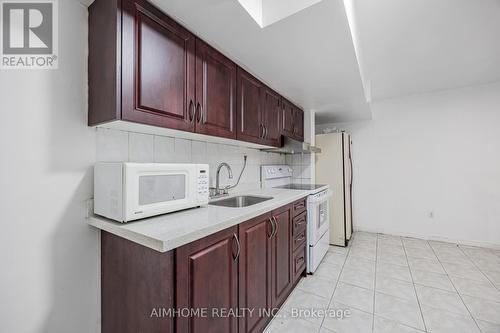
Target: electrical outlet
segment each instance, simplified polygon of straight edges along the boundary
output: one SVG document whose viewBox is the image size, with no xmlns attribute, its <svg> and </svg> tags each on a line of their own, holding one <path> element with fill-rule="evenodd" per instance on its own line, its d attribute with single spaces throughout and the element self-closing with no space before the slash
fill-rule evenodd
<svg viewBox="0 0 500 333">
<path fill-rule="evenodd" d="M 428 213 L 428 217 L 431 219 L 435 218 L 434 217 L 434 213 L 435 212 L 431 211 Z"/>
</svg>

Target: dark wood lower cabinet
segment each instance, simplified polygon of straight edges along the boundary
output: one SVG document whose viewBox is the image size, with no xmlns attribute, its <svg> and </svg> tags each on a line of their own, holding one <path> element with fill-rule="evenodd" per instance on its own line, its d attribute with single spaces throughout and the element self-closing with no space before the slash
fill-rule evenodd
<svg viewBox="0 0 500 333">
<path fill-rule="evenodd" d="M 234 316 L 225 316 L 231 311 L 237 311 L 238 305 L 238 255 L 240 251 L 237 243 L 238 227 L 235 226 L 178 248 L 176 252 L 176 301 L 177 309 L 183 311 L 194 311 L 190 317 L 178 316 L 176 320 L 177 332 L 212 333 L 238 332 L 238 319 Z M 206 315 L 195 312 L 207 309 Z"/>
<path fill-rule="evenodd" d="M 135 333 L 139 332 L 158 333 L 174 333 L 174 318 L 167 316 L 162 316 L 163 309 L 168 310 L 174 307 L 174 287 L 175 282 L 174 267 L 174 251 L 161 253 L 107 232 L 101 231 L 101 329 L 103 333 Z"/>
<path fill-rule="evenodd" d="M 271 247 L 272 243 L 271 239 L 273 230 L 270 213 L 261 216 L 240 224 L 239 229 L 239 233 L 241 245 L 241 254 L 239 260 L 239 306 L 243 309 L 250 309 L 244 314 L 247 315 L 239 320 L 239 331 L 253 333 L 262 332 L 270 319 L 269 314 L 272 306 L 271 301 Z"/>
<path fill-rule="evenodd" d="M 305 228 L 299 222 L 304 219 L 306 213 L 296 208 L 301 205 L 298 201 L 165 253 L 161 253 L 103 231 L 101 239 L 102 291 L 102 333 L 130 332 L 167 333 L 173 332 L 184 333 L 261 333 L 270 321 L 273 310 L 281 306 L 305 271 L 307 257 L 306 256 Z"/>
<path fill-rule="evenodd" d="M 276 225 L 275 235 L 272 240 L 271 252 L 272 258 L 271 260 L 272 264 L 272 304 L 273 307 L 279 307 L 287 297 L 292 287 L 292 271 L 291 267 L 292 259 L 292 227 L 291 204 L 278 210 L 273 211 L 272 214 L 275 219 Z"/>
<path fill-rule="evenodd" d="M 293 254 L 292 267 L 293 283 L 295 284 L 300 278 L 304 271 L 306 267 L 307 261 L 307 246 L 305 242 L 300 247 L 295 250 Z"/>
</svg>

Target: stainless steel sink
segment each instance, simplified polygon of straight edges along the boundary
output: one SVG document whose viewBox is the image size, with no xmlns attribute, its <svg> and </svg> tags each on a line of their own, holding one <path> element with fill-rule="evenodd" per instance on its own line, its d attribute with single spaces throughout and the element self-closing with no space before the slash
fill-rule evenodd
<svg viewBox="0 0 500 333">
<path fill-rule="evenodd" d="M 239 208 L 242 207 L 246 207 L 260 203 L 269 200 L 273 199 L 273 197 L 268 197 L 248 196 L 236 196 L 209 202 L 210 205 Z"/>
</svg>

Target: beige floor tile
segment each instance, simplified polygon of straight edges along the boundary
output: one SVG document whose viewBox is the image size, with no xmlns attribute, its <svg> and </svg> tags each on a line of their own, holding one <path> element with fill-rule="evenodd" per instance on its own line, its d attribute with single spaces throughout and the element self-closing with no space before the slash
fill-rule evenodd
<svg viewBox="0 0 500 333">
<path fill-rule="evenodd" d="M 416 301 L 410 301 L 377 292 L 375 296 L 375 315 L 418 329 L 424 330 L 424 326 L 419 306 Z"/>
</svg>

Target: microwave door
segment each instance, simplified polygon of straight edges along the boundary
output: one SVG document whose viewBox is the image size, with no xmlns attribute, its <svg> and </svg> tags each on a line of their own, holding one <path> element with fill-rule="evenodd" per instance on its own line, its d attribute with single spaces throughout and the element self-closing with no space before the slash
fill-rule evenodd
<svg viewBox="0 0 500 333">
<path fill-rule="evenodd" d="M 189 170 L 162 169 L 145 171 L 139 168 L 134 170 L 135 169 L 127 170 L 126 180 L 128 191 L 125 192 L 128 197 L 126 199 L 126 214 L 127 220 L 133 220 L 142 218 L 166 213 L 186 208 L 193 204 L 196 199 L 196 185 L 193 179 L 195 173 Z"/>
<path fill-rule="evenodd" d="M 158 204 L 164 204 L 173 201 L 178 201 L 186 200 L 189 189 L 186 187 L 188 175 L 178 173 L 180 174 L 139 175 L 138 182 L 139 180 L 138 189 L 138 206 L 141 207 Z"/>
</svg>

